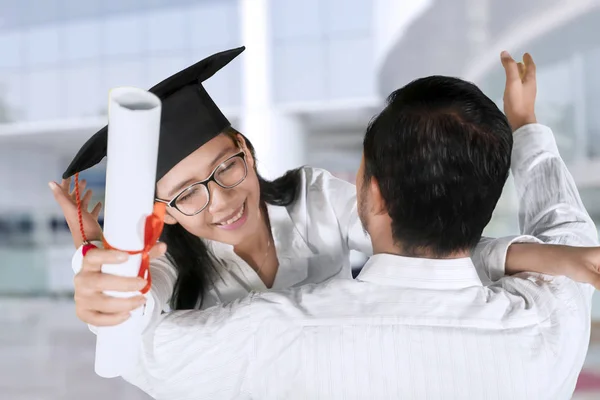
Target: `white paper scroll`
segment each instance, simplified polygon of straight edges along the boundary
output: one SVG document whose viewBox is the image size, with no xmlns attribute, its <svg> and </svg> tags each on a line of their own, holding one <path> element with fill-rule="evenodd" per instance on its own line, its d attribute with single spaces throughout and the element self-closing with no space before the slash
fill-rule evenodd
<svg viewBox="0 0 600 400">
<path fill-rule="evenodd" d="M 109 106 L 104 228 L 104 237 L 111 246 L 120 250 L 137 251 L 143 249 L 145 220 L 153 211 L 161 113 L 162 103 L 156 95 L 141 89 L 129 87 L 122 87 L 111 90 L 109 96 Z M 133 366 L 139 351 L 141 338 L 143 307 L 134 311 L 128 320 L 117 326 L 99 328 L 97 335 L 95 370 L 99 376 L 110 378 L 120 376 Z M 141 260 L 141 255 L 130 255 L 125 264 L 103 265 L 102 269 L 104 273 L 133 277 L 138 276 Z M 106 292 L 106 294 L 119 297 L 131 297 L 140 293 Z"/>
</svg>

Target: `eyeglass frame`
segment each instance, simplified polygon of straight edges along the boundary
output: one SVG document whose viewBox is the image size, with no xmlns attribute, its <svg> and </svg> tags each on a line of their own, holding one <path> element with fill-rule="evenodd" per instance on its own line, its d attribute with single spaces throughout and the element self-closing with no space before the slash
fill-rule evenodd
<svg viewBox="0 0 600 400">
<path fill-rule="evenodd" d="M 215 167 L 209 177 L 203 180 L 191 184 L 184 188 L 170 200 L 166 200 L 155 198 L 155 201 L 161 203 L 166 204 L 167 207 L 175 209 L 184 215 L 189 216 L 194 216 L 205 210 L 211 199 L 211 192 L 208 186 L 209 182 L 215 182 L 220 187 L 224 189 L 231 189 L 237 186 L 243 182 L 247 176 L 248 170 L 245 151 L 242 150 L 237 153 L 229 157 L 220 163 L 219 165 Z M 207 203 L 199 210 L 193 214 L 188 214 L 179 209 L 176 203 L 180 196 L 193 187 L 197 186 L 201 185 L 205 187 L 208 195 Z M 240 157 L 244 165 L 245 171 L 244 175 L 239 182 L 231 186 L 224 186 L 220 183 L 219 183 L 215 177 L 217 170 L 224 164 L 236 157 Z"/>
</svg>

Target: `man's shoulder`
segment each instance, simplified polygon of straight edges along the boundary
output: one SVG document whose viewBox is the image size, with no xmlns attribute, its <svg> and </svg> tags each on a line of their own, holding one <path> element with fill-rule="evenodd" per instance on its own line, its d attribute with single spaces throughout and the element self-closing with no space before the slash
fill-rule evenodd
<svg viewBox="0 0 600 400">
<path fill-rule="evenodd" d="M 262 315 L 268 318 L 273 317 L 281 318 L 287 315 L 290 319 L 297 318 L 308 318 L 317 317 L 323 309 L 323 307 L 335 302 L 342 298 L 348 298 L 356 288 L 361 283 L 352 279 L 335 278 L 325 282 L 306 284 L 301 286 L 279 290 L 274 290 L 267 292 L 251 293 L 249 302 L 244 305 L 240 304 L 240 306 L 248 308 L 252 312 Z"/>
</svg>

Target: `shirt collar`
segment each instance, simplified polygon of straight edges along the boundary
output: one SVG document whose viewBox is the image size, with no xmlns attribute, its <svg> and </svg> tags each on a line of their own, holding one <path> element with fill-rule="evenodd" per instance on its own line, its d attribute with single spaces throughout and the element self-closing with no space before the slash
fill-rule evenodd
<svg viewBox="0 0 600 400">
<path fill-rule="evenodd" d="M 482 286 L 482 283 L 470 258 L 448 259 L 435 259 L 413 258 L 387 254 L 376 254 L 369 259 L 358 276 L 357 280 L 383 285 L 422 289 L 439 289 L 444 290 L 461 289 L 474 286 Z"/>
<path fill-rule="evenodd" d="M 277 272 L 273 288 L 290 287 L 305 280 L 308 275 L 308 259 L 316 254 L 309 246 L 304 236 L 300 232 L 304 227 L 293 220 L 287 207 L 271 205 L 267 206 L 274 242 L 273 244 L 277 250 L 277 254 L 280 264 Z M 241 260 L 233 251 L 233 246 L 215 241 L 204 240 L 215 256 L 225 261 L 225 268 L 229 266 L 227 260 Z M 257 285 L 261 287 L 262 283 L 257 281 Z"/>
</svg>

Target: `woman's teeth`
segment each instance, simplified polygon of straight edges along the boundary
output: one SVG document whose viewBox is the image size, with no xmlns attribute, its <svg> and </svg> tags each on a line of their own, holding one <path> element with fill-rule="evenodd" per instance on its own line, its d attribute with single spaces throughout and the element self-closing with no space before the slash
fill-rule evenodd
<svg viewBox="0 0 600 400">
<path fill-rule="evenodd" d="M 243 215 L 245 208 L 245 204 L 243 204 L 238 213 L 234 216 L 228 220 L 222 223 L 217 224 L 223 226 L 224 226 L 232 224 L 239 220 Z"/>
</svg>

